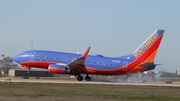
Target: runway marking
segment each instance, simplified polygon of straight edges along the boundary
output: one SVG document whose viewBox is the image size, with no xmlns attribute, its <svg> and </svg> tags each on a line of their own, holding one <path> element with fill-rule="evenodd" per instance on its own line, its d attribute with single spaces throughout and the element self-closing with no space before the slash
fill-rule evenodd
<svg viewBox="0 0 180 101">
<path fill-rule="evenodd" d="M 50 80 L 34 79 L 11 79 L 11 82 L 22 82 L 37 83 L 61 83 L 76 84 L 101 84 L 116 85 L 130 85 L 145 86 L 169 86 L 180 87 L 180 82 L 172 82 L 171 84 L 163 82 L 148 82 L 144 83 L 140 82 L 104 82 L 88 81 L 77 81 L 71 80 L 73 81 L 67 80 Z M 0 82 L 5 82 L 5 81 L 4 79 L 0 79 Z"/>
</svg>

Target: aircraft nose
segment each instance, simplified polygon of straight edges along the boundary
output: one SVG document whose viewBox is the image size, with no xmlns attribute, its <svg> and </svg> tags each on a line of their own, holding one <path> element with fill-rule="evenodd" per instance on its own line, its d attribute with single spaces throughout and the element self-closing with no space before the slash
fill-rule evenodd
<svg viewBox="0 0 180 101">
<path fill-rule="evenodd" d="M 18 61 L 18 56 L 14 56 L 13 59 L 13 61 L 18 62 L 16 63 L 20 63 Z"/>
</svg>

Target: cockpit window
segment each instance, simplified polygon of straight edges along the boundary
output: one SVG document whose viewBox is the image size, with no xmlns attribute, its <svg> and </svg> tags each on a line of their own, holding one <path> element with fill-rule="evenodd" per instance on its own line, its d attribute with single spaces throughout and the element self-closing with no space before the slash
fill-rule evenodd
<svg viewBox="0 0 180 101">
<path fill-rule="evenodd" d="M 22 55 L 26 55 L 23 53 L 19 54 Z"/>
</svg>

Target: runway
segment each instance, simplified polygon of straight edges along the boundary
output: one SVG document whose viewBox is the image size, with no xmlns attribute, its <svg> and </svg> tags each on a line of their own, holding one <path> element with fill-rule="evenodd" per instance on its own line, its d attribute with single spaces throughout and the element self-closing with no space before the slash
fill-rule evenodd
<svg viewBox="0 0 180 101">
<path fill-rule="evenodd" d="M 44 79 L 25 79 L 15 78 L 11 78 L 11 81 L 10 82 L 22 82 L 37 83 L 60 83 L 75 84 L 97 84 L 112 85 L 131 85 L 146 86 L 169 86 L 180 87 L 180 82 L 164 83 L 166 82 L 144 82 L 146 83 L 140 82 L 107 82 L 91 81 L 83 81 L 67 80 L 52 80 L 46 79 L 48 80 Z M 6 82 L 5 79 L 6 78 L 0 78 L 0 82 Z M 8 82 L 10 81 L 6 81 Z"/>
</svg>

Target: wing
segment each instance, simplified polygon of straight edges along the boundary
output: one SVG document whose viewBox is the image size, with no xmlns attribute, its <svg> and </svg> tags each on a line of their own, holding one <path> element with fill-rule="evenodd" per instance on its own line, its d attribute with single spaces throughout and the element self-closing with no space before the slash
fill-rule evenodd
<svg viewBox="0 0 180 101">
<path fill-rule="evenodd" d="M 69 64 L 67 65 L 70 69 L 75 68 L 76 68 L 81 71 L 85 73 L 88 73 L 87 69 L 85 67 L 84 63 L 87 57 L 91 47 L 87 47 L 89 48 L 83 53 L 85 54 L 81 54 L 83 55 L 79 58 L 75 60 Z"/>
</svg>

